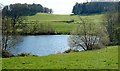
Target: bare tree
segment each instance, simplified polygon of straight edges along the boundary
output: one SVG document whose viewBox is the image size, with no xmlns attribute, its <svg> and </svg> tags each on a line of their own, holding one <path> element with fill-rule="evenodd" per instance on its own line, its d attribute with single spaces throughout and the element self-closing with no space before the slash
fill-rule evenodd
<svg viewBox="0 0 120 71">
<path fill-rule="evenodd" d="M 3 51 L 8 50 L 10 48 L 16 46 L 14 45 L 18 45 L 16 44 L 22 41 L 20 36 L 18 35 L 12 34 L 13 28 L 11 22 L 11 18 L 7 17 L 4 17 L 2 20 L 2 37 L 1 35 L 2 39 L 1 43 L 2 41 L 1 46 Z"/>
<path fill-rule="evenodd" d="M 104 26 L 96 24 L 92 22 L 89 21 L 91 20 L 84 20 L 80 17 L 78 18 L 81 20 L 81 24 L 77 27 L 77 29 L 73 31 L 71 36 L 69 38 L 69 44 L 72 50 L 73 48 L 73 50 L 76 49 L 74 50 L 82 48 L 85 50 L 89 50 L 96 49 L 104 47 L 104 45 L 106 45 L 108 41 L 106 28 Z"/>
<path fill-rule="evenodd" d="M 109 39 L 111 43 L 110 43 L 112 45 L 120 44 L 120 37 L 119 36 L 120 36 L 120 23 L 119 22 L 120 20 L 119 20 L 119 9 L 120 9 L 119 6 L 118 7 L 117 9 L 114 10 L 114 9 L 108 10 L 108 12 L 105 14 L 104 18 L 105 17 L 104 23 L 105 22 L 109 36 Z M 119 5 L 119 4 L 118 4 Z"/>
<path fill-rule="evenodd" d="M 115 33 L 115 31 L 118 20 L 118 13 L 116 12 L 117 13 L 110 11 L 106 13 L 105 16 L 105 18 L 106 22 L 105 20 L 106 24 L 107 30 L 109 34 L 109 38 L 110 42 L 114 42 L 116 40 L 115 36 L 116 38 Z"/>
</svg>

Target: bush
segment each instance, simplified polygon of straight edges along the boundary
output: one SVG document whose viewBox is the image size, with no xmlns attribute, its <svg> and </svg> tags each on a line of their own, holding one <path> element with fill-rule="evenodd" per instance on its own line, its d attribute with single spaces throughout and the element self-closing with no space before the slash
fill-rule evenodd
<svg viewBox="0 0 120 71">
<path fill-rule="evenodd" d="M 79 50 L 75 50 L 69 49 L 65 51 L 62 53 L 66 53 L 75 52 L 79 52 Z"/>
<path fill-rule="evenodd" d="M 27 34 L 32 34 L 36 35 L 43 34 L 49 34 L 54 33 L 54 30 L 50 24 L 46 24 L 40 23 L 36 21 L 37 22 L 33 22 L 33 23 L 26 26 L 21 30 L 24 30 L 20 33 L 24 34 L 22 33 Z"/>
<path fill-rule="evenodd" d="M 7 50 L 3 50 L 2 53 L 2 57 L 5 58 L 6 58 L 10 57 L 15 56 L 13 55 L 9 52 Z"/>
<path fill-rule="evenodd" d="M 100 44 L 94 44 L 94 46 L 92 46 L 92 50 L 96 49 L 100 49 L 106 47 Z"/>
<path fill-rule="evenodd" d="M 73 20 L 72 18 L 71 20 L 67 20 L 66 23 L 71 23 L 75 21 Z"/>
<path fill-rule="evenodd" d="M 19 53 L 21 54 L 17 54 L 17 56 L 24 56 L 22 57 L 27 56 L 32 56 L 32 54 L 30 53 Z"/>
</svg>

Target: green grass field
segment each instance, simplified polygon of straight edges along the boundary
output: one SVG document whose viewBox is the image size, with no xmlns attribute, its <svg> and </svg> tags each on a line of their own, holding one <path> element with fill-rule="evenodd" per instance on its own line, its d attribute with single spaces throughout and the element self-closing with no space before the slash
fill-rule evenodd
<svg viewBox="0 0 120 71">
<path fill-rule="evenodd" d="M 31 16 L 27 16 L 27 20 L 30 21 L 41 21 L 39 22 L 44 21 L 61 21 L 74 19 L 75 21 L 79 21 L 79 19 L 78 15 L 72 15 L 74 16 L 68 15 L 64 15 L 50 14 L 42 13 L 38 13 L 35 15 Z M 87 18 L 93 20 L 100 21 L 100 20 L 103 15 L 101 14 L 93 14 L 95 15 L 84 16 L 80 16 L 83 18 Z"/>
<path fill-rule="evenodd" d="M 68 15 L 64 15 L 50 14 L 41 13 L 37 13 L 37 14 L 33 16 L 29 16 L 25 17 L 28 19 L 25 21 L 30 22 L 38 21 L 39 23 L 46 24 L 46 25 L 49 24 L 51 25 L 55 32 L 60 33 L 64 33 L 62 34 L 67 33 L 69 33 L 76 28 L 79 24 L 80 20 L 78 15 L 72 15 L 74 16 Z M 93 21 L 94 23 L 99 24 L 102 22 L 102 18 L 103 14 L 94 14 L 96 15 L 82 16 L 81 17 L 81 18 L 86 19 L 90 20 L 88 21 Z M 71 23 L 61 22 L 62 21 L 68 21 L 69 20 L 73 20 L 75 21 Z"/>
<path fill-rule="evenodd" d="M 98 50 L 85 51 L 79 52 L 68 53 L 56 54 L 45 56 L 36 56 L 20 57 L 16 57 L 6 58 L 2 58 L 2 68 L 5 69 L 118 69 L 118 46 L 109 46 L 109 47 Z"/>
</svg>

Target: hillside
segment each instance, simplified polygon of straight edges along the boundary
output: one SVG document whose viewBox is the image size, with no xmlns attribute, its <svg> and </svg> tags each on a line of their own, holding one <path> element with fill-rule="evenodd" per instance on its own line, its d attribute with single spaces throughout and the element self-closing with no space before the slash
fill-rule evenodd
<svg viewBox="0 0 120 71">
<path fill-rule="evenodd" d="M 71 15 L 73 16 L 69 15 L 64 15 L 50 14 L 42 13 L 38 13 L 35 15 L 31 16 L 27 16 L 27 18 L 26 22 L 32 23 L 30 22 L 36 22 L 36 21 L 43 24 L 48 25 L 50 25 L 52 28 L 56 33 L 60 33 L 64 34 L 69 33 L 73 30 L 79 25 L 80 21 L 79 16 L 77 15 Z M 102 16 L 104 15 L 100 14 L 95 14 L 95 15 L 81 16 L 83 19 L 87 19 L 94 22 L 94 23 L 99 24 L 102 22 Z M 71 21 L 73 22 L 68 22 Z"/>
<path fill-rule="evenodd" d="M 34 56 L 22 57 L 18 57 L 4 58 L 2 59 L 3 69 L 118 69 L 118 46 L 112 46 L 110 47 L 109 45 L 109 47 L 98 50 L 85 51 L 79 52 L 66 53 L 49 55 L 47 56 Z"/>
<path fill-rule="evenodd" d="M 52 14 L 42 13 L 38 13 L 35 15 L 31 16 L 27 16 L 29 22 L 30 21 L 37 21 L 35 20 L 40 21 L 60 21 L 71 20 L 72 19 L 76 21 L 79 21 L 79 19 L 78 15 L 66 15 Z M 92 15 L 84 15 L 86 16 L 82 15 L 81 17 L 84 18 L 88 17 L 88 19 L 95 20 L 100 20 L 102 16 L 102 14 L 96 14 Z"/>
</svg>

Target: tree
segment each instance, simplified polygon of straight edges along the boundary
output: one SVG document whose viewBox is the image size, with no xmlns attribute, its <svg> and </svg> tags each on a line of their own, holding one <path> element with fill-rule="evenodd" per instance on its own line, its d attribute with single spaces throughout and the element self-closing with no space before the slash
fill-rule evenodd
<svg viewBox="0 0 120 71">
<path fill-rule="evenodd" d="M 19 25 L 23 23 L 23 19 L 20 14 L 21 13 L 16 13 L 15 12 L 19 11 L 15 9 L 13 10 L 12 10 L 8 7 L 5 8 L 3 8 L 2 15 L 3 13 L 2 18 L 2 40 L 0 45 L 2 46 L 2 57 L 9 57 L 11 55 L 8 51 L 9 49 L 15 46 L 20 42 L 22 41 L 21 36 L 20 37 L 17 31 L 17 27 L 18 29 Z M 13 11 L 14 13 L 12 13 Z"/>
<path fill-rule="evenodd" d="M 77 1 L 74 7 L 73 5 L 73 7 L 72 14 L 73 12 L 76 16 L 79 12 L 79 10 L 80 8 L 80 12 L 82 10 L 81 7 L 82 9 L 81 5 L 81 3 L 80 5 Z M 79 6 L 79 9 L 78 8 Z"/>
<path fill-rule="evenodd" d="M 13 28 L 11 23 L 11 19 L 8 17 L 4 17 L 2 20 L 2 42 L 1 40 L 2 44 L 1 42 L 2 50 L 5 51 L 6 51 L 10 48 L 15 46 L 20 42 L 22 41 L 21 36 L 17 35 L 11 33 Z"/>
<path fill-rule="evenodd" d="M 87 19 L 86 21 L 84 20 L 80 17 L 81 23 L 77 28 L 77 29 L 73 31 L 71 37 L 70 35 L 68 42 L 69 40 L 69 43 L 70 49 L 75 50 L 82 48 L 85 50 L 91 50 L 101 48 L 105 46 L 103 45 L 106 45 L 108 41 L 107 32 L 105 27 L 101 25 L 98 25 L 97 23 L 97 25 L 92 22 L 91 23 L 89 19 L 89 22 Z"/>
<path fill-rule="evenodd" d="M 120 46 L 120 22 L 119 15 L 120 17 L 119 7 L 120 9 L 119 4 L 118 5 L 117 3 L 118 7 L 119 8 L 113 9 L 108 10 L 108 11 L 105 15 L 105 22 L 109 36 L 109 39 L 111 43 L 110 44 L 110 45 L 114 45 L 119 44 Z"/>
<path fill-rule="evenodd" d="M 49 8 L 45 7 L 44 6 L 43 12 L 45 13 L 49 13 Z"/>
<path fill-rule="evenodd" d="M 51 15 L 53 12 L 53 10 L 51 9 L 49 9 Z"/>
<path fill-rule="evenodd" d="M 116 42 L 116 38 L 115 31 L 116 27 L 115 27 L 117 23 L 117 20 L 118 16 L 117 18 L 118 14 L 117 13 L 111 12 L 107 12 L 105 16 L 106 20 L 106 24 L 107 30 L 109 34 L 109 39 L 111 43 L 116 43 L 115 40 Z"/>
<path fill-rule="evenodd" d="M 116 36 L 118 43 L 119 46 L 120 44 L 120 1 L 118 4 L 118 22 L 116 30 Z"/>
<path fill-rule="evenodd" d="M 22 41 L 22 37 L 16 34 L 14 34 L 12 33 L 13 29 L 13 27 L 11 23 L 11 18 L 7 17 L 3 17 L 2 20 L 2 36 L 1 35 L 0 37 L 2 37 L 1 39 L 2 39 L 0 42 L 0 47 L 1 45 L 0 49 L 2 50 L 2 57 L 9 57 L 13 55 L 9 52 L 9 49 L 13 48 L 15 46 Z"/>
</svg>

